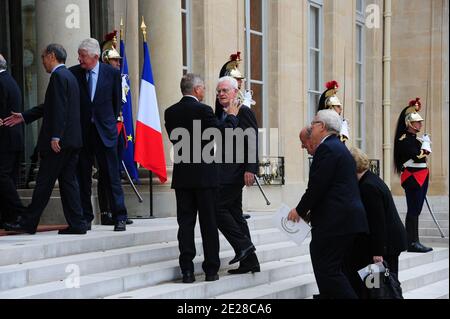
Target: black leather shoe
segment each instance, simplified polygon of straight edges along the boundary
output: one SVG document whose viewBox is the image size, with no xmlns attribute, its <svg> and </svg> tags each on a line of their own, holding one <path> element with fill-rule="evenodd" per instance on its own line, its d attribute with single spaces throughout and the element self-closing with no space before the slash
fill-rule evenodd
<svg viewBox="0 0 450 319">
<path fill-rule="evenodd" d="M 26 233 L 34 235 L 36 233 L 36 229 L 32 230 L 30 229 L 26 229 L 22 224 L 18 223 L 6 223 L 5 221 L 4 225 L 4 229 L 7 231 L 10 231 L 22 233 Z"/>
<path fill-rule="evenodd" d="M 86 230 L 75 229 L 70 227 L 64 230 L 60 230 L 58 233 L 58 234 L 63 235 L 81 235 L 86 234 Z"/>
<path fill-rule="evenodd" d="M 133 220 L 129 219 L 127 219 L 126 222 L 127 225 L 130 225 L 134 223 Z"/>
<path fill-rule="evenodd" d="M 231 274 L 244 274 L 249 272 L 253 273 L 260 272 L 260 266 L 258 263 L 257 265 L 249 266 L 242 266 L 236 269 L 232 269 L 228 270 L 228 273 Z"/>
<path fill-rule="evenodd" d="M 431 247 L 427 247 L 423 245 L 419 242 L 418 241 L 410 244 L 407 251 L 410 252 L 425 253 L 429 252 L 433 250 Z"/>
<path fill-rule="evenodd" d="M 101 225 L 115 225 L 115 223 L 112 214 L 109 212 L 104 212 L 102 213 L 101 214 Z"/>
<path fill-rule="evenodd" d="M 244 214 L 242 215 L 244 219 L 250 219 L 251 217 L 252 216 L 248 214 Z"/>
<path fill-rule="evenodd" d="M 252 245 L 247 248 L 243 250 L 240 251 L 229 263 L 229 265 L 239 262 L 245 259 L 246 258 L 256 250 L 254 246 Z"/>
<path fill-rule="evenodd" d="M 114 231 L 126 231 L 126 221 L 120 221 L 116 222 L 114 229 Z"/>
<path fill-rule="evenodd" d="M 183 272 L 183 277 L 182 282 L 185 283 L 192 283 L 196 281 L 195 276 L 193 272 L 185 272 L 184 274 Z"/>
<path fill-rule="evenodd" d="M 212 275 L 206 274 L 205 279 L 205 281 L 210 282 L 219 280 L 219 275 L 217 274 L 210 274 Z"/>
</svg>

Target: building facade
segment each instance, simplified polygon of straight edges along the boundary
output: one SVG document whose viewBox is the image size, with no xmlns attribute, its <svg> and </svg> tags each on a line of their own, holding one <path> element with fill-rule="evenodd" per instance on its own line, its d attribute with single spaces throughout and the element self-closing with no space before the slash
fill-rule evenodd
<svg viewBox="0 0 450 319">
<path fill-rule="evenodd" d="M 299 130 L 310 122 L 316 111 L 319 98 L 327 81 L 336 80 L 340 83 L 339 99 L 344 103 L 345 117 L 350 123 L 350 146 L 358 146 L 380 162 L 380 174 L 396 195 L 403 193 L 393 169 L 393 141 L 398 115 L 411 99 L 420 96 L 424 104 L 425 129 L 432 137 L 433 153 L 430 159 L 431 174 L 430 195 L 448 195 L 448 147 L 449 135 L 448 122 L 449 90 L 448 0 L 163 0 L 0 0 L 0 50 L 11 64 L 11 71 L 24 92 L 24 110 L 42 102 L 48 78 L 40 64 L 40 52 L 48 43 L 57 42 L 65 46 L 69 54 L 68 65 L 77 64 L 77 47 L 83 39 L 91 36 L 101 40 L 106 33 L 119 29 L 121 18 L 125 22 L 124 33 L 135 109 L 138 104 L 140 74 L 142 65 L 142 38 L 140 27 L 142 16 L 148 27 L 148 38 L 161 117 L 165 109 L 180 99 L 179 81 L 184 72 L 193 72 L 202 75 L 207 83 L 206 103 L 214 106 L 215 86 L 221 68 L 232 53 L 242 52 L 243 61 L 240 67 L 247 77 L 246 86 L 254 92 L 255 109 L 260 129 L 262 158 L 284 158 L 284 185 L 269 185 L 264 187 L 275 209 L 282 201 L 292 206 L 296 205 L 307 185 L 309 161 L 298 139 Z M 154 180 L 154 203 L 156 216 L 175 215 L 174 194 L 170 189 L 170 179 L 165 186 Z M 245 208 L 257 210 L 265 208 L 265 203 L 257 188 L 246 189 Z M 26 128 L 27 140 L 24 161 L 28 161 L 37 139 L 38 124 Z M 169 175 L 171 144 L 163 131 Z M 144 209 L 137 206 L 130 211 L 138 215 Z M 145 193 L 148 188 L 139 187 Z"/>
</svg>

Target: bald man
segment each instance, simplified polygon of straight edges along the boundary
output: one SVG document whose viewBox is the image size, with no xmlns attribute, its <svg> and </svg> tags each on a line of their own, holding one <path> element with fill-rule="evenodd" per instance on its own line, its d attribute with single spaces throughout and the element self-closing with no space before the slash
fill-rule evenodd
<svg viewBox="0 0 450 319">
<path fill-rule="evenodd" d="M 312 131 L 310 126 L 307 126 L 302 129 L 299 135 L 300 140 L 302 144 L 302 149 L 306 149 L 309 155 L 314 156 L 315 152 L 315 148 L 311 139 L 311 135 Z"/>
</svg>

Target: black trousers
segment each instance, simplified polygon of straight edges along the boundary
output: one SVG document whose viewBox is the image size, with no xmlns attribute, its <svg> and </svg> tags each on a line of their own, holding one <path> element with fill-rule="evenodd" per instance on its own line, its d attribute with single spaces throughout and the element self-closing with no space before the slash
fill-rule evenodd
<svg viewBox="0 0 450 319">
<path fill-rule="evenodd" d="M 316 238 L 313 232 L 310 247 L 310 252 L 315 276 L 321 298 L 338 299 L 357 299 L 358 297 L 352 287 L 349 279 L 345 273 L 345 261 L 348 254 L 352 249 L 355 235 L 348 235 L 335 237 L 321 238 Z"/>
<path fill-rule="evenodd" d="M 209 275 L 213 275 L 217 273 L 220 267 L 219 248 L 219 238 L 216 219 L 217 199 L 217 189 L 203 189 L 187 190 L 176 189 L 177 211 L 177 219 L 179 227 L 178 234 L 178 238 L 180 254 L 179 260 L 180 268 L 183 273 L 189 272 L 194 272 L 194 267 L 193 260 L 196 256 L 195 239 L 195 235 L 194 231 L 198 214 L 202 239 L 203 249 L 205 258 L 202 267 L 205 273 Z"/>
<path fill-rule="evenodd" d="M 427 177 L 422 187 L 417 183 L 410 183 L 407 185 L 402 185 L 405 191 L 406 198 L 407 202 L 407 217 L 418 217 L 421 213 L 425 200 L 426 195 L 428 190 L 429 182 L 429 177 Z"/>
<path fill-rule="evenodd" d="M 250 237 L 250 233 L 247 222 L 242 215 L 242 186 L 221 186 L 219 190 L 218 199 L 217 224 L 219 229 L 231 245 L 236 253 L 251 246 L 252 244 Z"/>
<path fill-rule="evenodd" d="M 125 207 L 124 195 L 121 183 L 119 168 L 119 160 L 116 146 L 109 148 L 105 147 L 97 131 L 96 127 L 92 124 L 90 128 L 89 137 L 89 142 L 81 149 L 77 174 L 80 187 L 81 203 L 84 217 L 87 223 L 91 223 L 94 218 L 93 209 L 91 200 L 92 190 L 92 168 L 96 157 L 100 172 L 103 172 L 104 182 L 108 187 L 111 198 L 110 202 L 111 206 L 111 211 L 116 221 L 123 221 L 127 220 L 127 211 Z"/>
<path fill-rule="evenodd" d="M 17 191 L 15 183 L 20 160 L 21 152 L 8 152 L 0 151 L 0 221 L 6 221 L 10 222 L 14 220 L 16 216 L 25 213 L 25 208 L 21 201 L 20 197 Z"/>
<path fill-rule="evenodd" d="M 33 193 L 32 201 L 27 210 L 25 228 L 31 231 L 35 231 L 39 223 L 40 218 L 50 199 L 56 181 L 58 179 L 64 215 L 70 227 L 83 231 L 86 227 L 81 210 L 79 187 L 76 176 L 76 167 L 78 160 L 79 150 L 69 149 L 64 149 L 58 154 L 51 152 L 41 153 L 41 159 L 40 166 L 36 181 L 36 186 Z"/>
<path fill-rule="evenodd" d="M 108 172 L 99 169 L 97 189 L 98 200 L 100 212 L 110 212 L 112 211 L 111 207 L 113 206 L 112 199 L 113 199 L 112 195 L 112 191 L 110 186 L 107 181 L 108 181 Z M 122 167 L 121 163 L 123 154 L 125 147 L 125 142 L 123 134 L 119 134 L 118 139 L 118 160 L 119 168 L 118 166 L 119 173 L 122 172 Z M 97 163 L 97 168 L 99 168 L 98 165 Z"/>
</svg>

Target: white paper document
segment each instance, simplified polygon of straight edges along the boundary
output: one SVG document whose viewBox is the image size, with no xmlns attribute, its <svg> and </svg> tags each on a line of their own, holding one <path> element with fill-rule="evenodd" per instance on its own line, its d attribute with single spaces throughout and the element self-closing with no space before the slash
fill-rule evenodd
<svg viewBox="0 0 450 319">
<path fill-rule="evenodd" d="M 370 274 L 380 273 L 382 272 L 384 273 L 386 269 L 385 268 L 383 264 L 384 263 L 377 263 L 375 264 L 371 264 L 358 271 L 358 273 L 361 279 L 364 281 L 366 277 Z"/>
<path fill-rule="evenodd" d="M 288 215 L 291 210 L 286 204 L 282 204 L 282 205 L 274 217 L 273 220 L 277 228 L 283 233 L 287 236 L 293 241 L 300 246 L 307 237 L 311 231 L 311 227 L 302 219 L 300 219 L 300 222 L 296 223 L 288 220 Z"/>
</svg>

